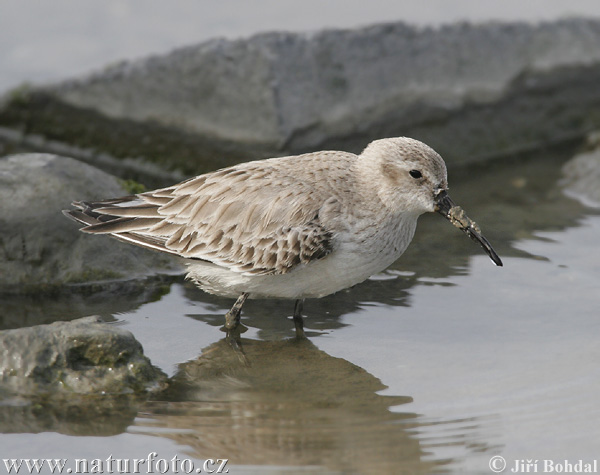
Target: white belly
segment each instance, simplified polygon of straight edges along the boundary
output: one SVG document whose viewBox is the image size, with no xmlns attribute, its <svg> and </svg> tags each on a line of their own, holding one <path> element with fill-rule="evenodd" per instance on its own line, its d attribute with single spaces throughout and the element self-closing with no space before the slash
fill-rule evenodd
<svg viewBox="0 0 600 475">
<path fill-rule="evenodd" d="M 393 263 L 406 249 L 414 234 L 417 217 L 405 219 L 400 222 L 392 222 L 373 228 L 365 238 L 350 232 L 337 237 L 334 251 L 326 257 L 298 267 L 285 274 L 265 275 L 246 275 L 205 261 L 195 261 L 188 264 L 188 277 L 195 281 L 203 290 L 221 296 L 236 297 L 245 292 L 250 294 L 250 298 L 278 298 L 293 299 L 322 297 L 357 284 L 374 274 L 383 270 Z"/>
</svg>

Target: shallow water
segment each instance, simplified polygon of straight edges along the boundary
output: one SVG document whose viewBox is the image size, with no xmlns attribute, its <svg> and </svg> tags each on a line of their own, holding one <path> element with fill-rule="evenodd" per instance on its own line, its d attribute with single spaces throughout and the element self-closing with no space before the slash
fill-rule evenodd
<svg viewBox="0 0 600 475">
<path fill-rule="evenodd" d="M 489 458 L 501 454 L 511 468 L 517 460 L 542 460 L 592 460 L 598 457 L 600 397 L 598 285 L 600 281 L 600 255 L 597 251 L 600 214 L 565 196 L 558 184 L 565 155 L 559 150 L 500 164 L 450 172 L 451 195 L 478 223 L 503 259 L 504 268 L 494 267 L 482 250 L 438 215 L 422 216 L 415 239 L 404 256 L 389 269 L 352 289 L 304 304 L 309 341 L 294 341 L 291 301 L 248 301 L 242 321 L 249 329 L 243 334 L 244 359 L 223 341 L 222 316 L 232 302 L 205 294 L 180 279 L 169 285 L 108 298 L 85 296 L 28 302 L 16 300 L 0 321 L 3 328 L 17 326 L 20 315 L 25 326 L 43 321 L 43 309 L 72 318 L 99 312 L 135 333 L 153 363 L 175 379 L 164 399 L 144 402 L 96 400 L 92 417 L 75 404 L 32 408 L 20 401 L 5 401 L 0 408 L 0 444 L 2 457 L 67 458 L 73 468 L 74 459 L 145 458 L 154 451 L 157 459 L 190 458 L 200 468 L 204 459 L 228 459 L 229 473 L 349 473 L 427 473 L 444 472 L 489 473 Z"/>
</svg>

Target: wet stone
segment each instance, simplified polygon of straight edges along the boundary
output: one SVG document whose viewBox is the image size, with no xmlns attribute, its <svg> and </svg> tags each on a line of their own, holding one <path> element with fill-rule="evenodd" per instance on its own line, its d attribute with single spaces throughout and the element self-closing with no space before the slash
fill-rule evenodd
<svg viewBox="0 0 600 475">
<path fill-rule="evenodd" d="M 50 291 L 66 284 L 73 284 L 73 288 L 85 283 L 110 282 L 145 278 L 156 273 L 175 273 L 179 271 L 179 262 L 170 257 L 121 243 L 109 238 L 85 235 L 78 230 L 78 226 L 62 214 L 62 209 L 67 209 L 73 200 L 88 200 L 132 194 L 118 178 L 71 158 L 47 154 L 20 154 L 0 158 L 0 201 L 2 208 L 0 215 L 0 294 L 34 294 Z"/>
<path fill-rule="evenodd" d="M 0 391 L 5 395 L 34 396 L 61 393 L 90 394 L 126 394 L 141 393 L 159 386 L 167 377 L 158 369 L 153 367 L 149 359 L 144 356 L 142 346 L 129 331 L 104 322 L 98 317 L 91 316 L 68 322 L 61 322 L 0 332 Z"/>
<path fill-rule="evenodd" d="M 55 153 L 66 145 L 99 164 L 104 154 L 137 169 L 131 162 L 141 158 L 167 170 L 195 174 L 247 160 L 325 149 L 359 152 L 372 139 L 405 135 L 424 141 L 441 153 L 449 164 L 464 164 L 541 148 L 548 143 L 582 138 L 588 130 L 599 127 L 600 21 L 591 19 L 565 19 L 539 24 L 491 22 L 478 25 L 460 23 L 427 29 L 399 22 L 349 30 L 326 30 L 312 34 L 273 32 L 236 40 L 217 39 L 181 48 L 169 53 L 111 65 L 93 74 L 42 87 L 15 89 L 0 100 L 0 137 L 13 146 L 26 143 Z"/>
</svg>

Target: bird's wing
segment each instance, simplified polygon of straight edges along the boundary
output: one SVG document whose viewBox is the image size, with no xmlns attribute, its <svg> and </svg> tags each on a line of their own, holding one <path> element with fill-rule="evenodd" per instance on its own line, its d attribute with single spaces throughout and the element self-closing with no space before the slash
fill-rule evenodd
<svg viewBox="0 0 600 475">
<path fill-rule="evenodd" d="M 336 197 L 323 186 L 316 186 L 306 180 L 317 179 L 312 171 L 307 175 L 299 163 L 301 156 L 286 165 L 284 158 L 246 163 L 196 177 L 173 186 L 124 198 L 92 203 L 73 203 L 81 210 L 68 212 L 71 217 L 87 225 L 82 231 L 93 233 L 107 233 L 121 240 L 188 258 L 205 260 L 241 273 L 254 274 L 284 274 L 294 267 L 325 256 L 331 252 L 333 232 L 325 227 L 319 218 L 319 212 L 323 206 L 335 207 Z"/>
</svg>

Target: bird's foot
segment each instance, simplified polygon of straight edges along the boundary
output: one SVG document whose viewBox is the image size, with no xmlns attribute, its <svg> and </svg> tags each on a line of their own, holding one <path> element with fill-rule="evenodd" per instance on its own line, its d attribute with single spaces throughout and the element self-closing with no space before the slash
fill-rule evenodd
<svg viewBox="0 0 600 475">
<path fill-rule="evenodd" d="M 303 305 L 304 299 L 298 299 L 295 303 L 293 318 L 296 331 L 296 338 L 301 339 L 307 339 L 304 331 L 304 323 L 302 315 Z"/>
<path fill-rule="evenodd" d="M 238 322 L 236 325 L 230 328 L 227 327 L 227 324 L 221 327 L 219 331 L 225 332 L 227 337 L 232 337 L 236 336 L 238 337 L 242 334 L 246 332 L 249 328 L 243 324 Z"/>
<path fill-rule="evenodd" d="M 225 327 L 226 331 L 231 331 L 237 328 L 240 324 L 241 312 L 243 305 L 248 297 L 249 293 L 243 293 L 236 301 L 230 310 L 226 313 L 225 318 Z"/>
</svg>

